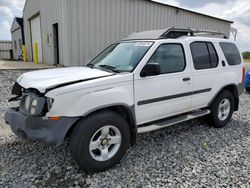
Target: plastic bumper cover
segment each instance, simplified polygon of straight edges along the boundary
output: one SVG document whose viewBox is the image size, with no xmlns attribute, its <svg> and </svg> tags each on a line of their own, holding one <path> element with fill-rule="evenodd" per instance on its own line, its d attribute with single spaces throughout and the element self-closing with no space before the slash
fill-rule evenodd
<svg viewBox="0 0 250 188">
<path fill-rule="evenodd" d="M 16 135 L 24 137 L 24 136 L 30 139 L 34 140 L 38 140 L 47 143 L 59 146 L 59 145 L 63 144 L 66 135 L 71 126 L 80 118 L 78 117 L 61 117 L 60 120 L 54 121 L 49 119 L 45 117 L 36 116 L 34 117 L 25 115 L 18 111 L 13 109 L 9 109 L 5 114 L 5 120 L 7 124 L 9 124 L 12 130 Z"/>
</svg>

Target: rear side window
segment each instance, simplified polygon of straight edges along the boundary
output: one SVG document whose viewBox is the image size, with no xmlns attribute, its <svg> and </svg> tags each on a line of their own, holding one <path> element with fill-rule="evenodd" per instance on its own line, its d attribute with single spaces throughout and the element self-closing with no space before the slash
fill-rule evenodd
<svg viewBox="0 0 250 188">
<path fill-rule="evenodd" d="M 221 42 L 220 45 L 225 56 L 229 65 L 237 65 L 241 64 L 241 57 L 239 52 L 237 48 L 234 43 Z"/>
<path fill-rule="evenodd" d="M 218 56 L 214 47 L 211 43 L 207 43 L 208 49 L 210 54 L 211 68 L 216 68 L 218 66 L 218 62 L 219 62 Z"/>
<path fill-rule="evenodd" d="M 212 43 L 206 42 L 195 42 L 190 45 L 191 49 L 191 51 L 194 63 L 194 66 L 196 70 L 206 69 L 215 68 L 218 66 L 218 56 L 216 51 Z"/>
</svg>

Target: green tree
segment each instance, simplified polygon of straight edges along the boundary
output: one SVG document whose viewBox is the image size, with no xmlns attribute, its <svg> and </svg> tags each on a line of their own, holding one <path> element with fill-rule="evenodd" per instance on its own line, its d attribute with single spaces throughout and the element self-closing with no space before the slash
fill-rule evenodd
<svg viewBox="0 0 250 188">
<path fill-rule="evenodd" d="M 250 59 L 250 52 L 243 52 L 242 54 L 244 59 Z"/>
</svg>

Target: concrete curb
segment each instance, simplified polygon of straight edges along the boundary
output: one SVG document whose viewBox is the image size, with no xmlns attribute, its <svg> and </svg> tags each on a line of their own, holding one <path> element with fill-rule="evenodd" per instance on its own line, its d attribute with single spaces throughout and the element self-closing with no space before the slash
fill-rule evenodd
<svg viewBox="0 0 250 188">
<path fill-rule="evenodd" d="M 32 62 L 26 62 L 26 63 L 18 61 L 0 61 L 0 70 L 35 70 L 46 69 L 57 68 L 57 66 L 50 65 L 46 64 L 35 64 Z"/>
</svg>

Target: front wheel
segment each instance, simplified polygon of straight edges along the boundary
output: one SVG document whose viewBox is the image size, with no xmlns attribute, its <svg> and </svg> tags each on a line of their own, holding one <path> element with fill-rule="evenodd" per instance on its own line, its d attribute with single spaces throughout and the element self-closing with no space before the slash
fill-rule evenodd
<svg viewBox="0 0 250 188">
<path fill-rule="evenodd" d="M 230 120 L 233 114 L 234 108 L 234 98 L 231 92 L 227 91 L 223 91 L 222 93 L 217 96 L 210 107 L 211 114 L 208 117 L 209 123 L 215 127 L 217 128 L 221 128 L 225 126 Z"/>
<path fill-rule="evenodd" d="M 102 111 L 104 112 L 99 112 L 90 116 L 85 119 L 79 121 L 73 131 L 70 138 L 70 150 L 73 158 L 78 164 L 81 168 L 87 172 L 98 172 L 106 170 L 112 167 L 118 163 L 123 157 L 126 153 L 129 147 L 130 141 L 130 132 L 129 127 L 126 121 L 119 115 L 110 111 Z"/>
</svg>

